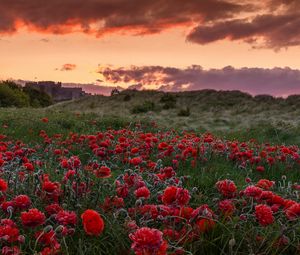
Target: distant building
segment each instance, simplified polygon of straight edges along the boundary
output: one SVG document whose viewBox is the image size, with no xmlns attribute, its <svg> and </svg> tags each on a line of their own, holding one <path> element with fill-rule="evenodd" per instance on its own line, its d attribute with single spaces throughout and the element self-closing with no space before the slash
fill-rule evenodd
<svg viewBox="0 0 300 255">
<path fill-rule="evenodd" d="M 111 96 L 117 95 L 121 93 L 120 92 L 117 88 L 114 88 L 111 92 Z"/>
<path fill-rule="evenodd" d="M 72 88 L 66 87 L 62 87 L 62 83 L 59 83 L 61 82 L 56 83 L 52 81 L 41 81 L 37 82 L 29 82 L 25 84 L 25 87 L 30 87 L 35 88 L 48 94 L 52 97 L 55 102 L 77 99 L 86 95 L 88 95 L 81 89 L 83 88 L 75 88 L 77 87 Z"/>
</svg>

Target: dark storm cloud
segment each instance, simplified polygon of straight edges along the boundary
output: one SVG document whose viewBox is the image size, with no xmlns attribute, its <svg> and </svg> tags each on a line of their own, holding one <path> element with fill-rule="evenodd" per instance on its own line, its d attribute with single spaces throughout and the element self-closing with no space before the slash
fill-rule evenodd
<svg viewBox="0 0 300 255">
<path fill-rule="evenodd" d="M 206 89 L 210 88 L 220 90 L 239 90 L 254 94 L 271 94 L 275 96 L 280 96 L 297 93 L 300 93 L 300 70 L 295 70 L 288 68 L 274 68 L 270 69 L 260 68 L 246 68 L 236 69 L 230 66 L 220 69 L 213 69 L 205 70 L 200 66 L 195 65 L 184 69 L 158 66 L 145 66 L 139 67 L 133 66 L 129 68 L 121 68 L 103 67 L 98 71 L 103 77 L 105 82 L 114 83 L 125 83 L 129 86 L 133 84 L 141 84 L 143 89 L 150 85 L 154 85 L 162 90 L 171 91 L 196 90 Z"/>
<path fill-rule="evenodd" d="M 227 39 L 233 41 L 240 40 L 250 44 L 255 48 L 272 48 L 276 50 L 283 48 L 287 48 L 291 46 L 300 46 L 300 0 L 266 0 L 260 5 L 259 14 L 255 14 L 254 12 L 245 18 L 241 18 L 237 17 L 223 21 L 218 21 L 208 24 L 201 23 L 197 26 L 193 28 L 187 36 L 188 41 L 204 45 L 205 44 L 224 39 Z"/>
<path fill-rule="evenodd" d="M 127 0 L 53 0 L 49 1 L 31 0 L 0 0 L 0 31 L 5 32 L 11 32 L 16 31 L 21 24 L 27 25 L 32 29 L 36 29 L 42 31 L 56 33 L 66 33 L 71 32 L 77 24 L 79 30 L 86 33 L 95 32 L 99 34 L 120 29 L 137 29 L 137 32 L 151 33 L 160 31 L 167 27 L 194 21 L 194 19 L 207 21 L 230 17 L 242 11 L 245 7 L 240 4 L 231 2 L 227 0 Z M 95 27 L 91 27 L 91 23 L 101 22 L 103 26 Z"/>
<path fill-rule="evenodd" d="M 253 47 L 264 47 L 278 49 L 300 44 L 299 20 L 300 14 L 300 0 L 268 0 L 264 1 L 254 0 L 245 0 L 241 1 L 235 0 L 63 0 L 42 1 L 38 0 L 0 0 L 0 34 L 12 34 L 24 27 L 31 31 L 36 31 L 41 33 L 64 34 L 79 32 L 99 36 L 109 33 L 122 32 L 136 35 L 158 33 L 172 27 L 183 26 L 189 31 L 187 40 L 194 43 L 205 44 L 224 39 L 235 40 L 240 40 L 253 45 Z"/>
<path fill-rule="evenodd" d="M 201 25 L 193 29 L 187 37 L 187 40 L 193 42 L 201 44 L 205 44 L 224 39 L 235 40 L 242 40 L 258 46 L 256 47 L 265 47 L 277 49 L 284 47 L 294 46 L 300 44 L 300 14 L 293 13 L 295 14 L 277 15 L 260 15 L 251 20 L 245 19 L 238 19 L 214 23 L 213 25 L 205 26 Z"/>
</svg>

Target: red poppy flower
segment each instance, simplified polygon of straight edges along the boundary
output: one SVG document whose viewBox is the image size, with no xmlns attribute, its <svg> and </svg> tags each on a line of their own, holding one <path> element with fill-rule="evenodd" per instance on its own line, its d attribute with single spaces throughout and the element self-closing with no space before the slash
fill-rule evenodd
<svg viewBox="0 0 300 255">
<path fill-rule="evenodd" d="M 1 251 L 2 253 L 0 254 L 5 255 L 17 255 L 21 254 L 21 253 L 20 249 L 16 246 L 11 247 L 7 246 L 4 246 Z"/>
<path fill-rule="evenodd" d="M 171 186 L 167 187 L 164 191 L 162 198 L 162 202 L 167 205 L 171 204 L 176 201 L 176 197 L 177 191 L 178 188 L 174 186 Z"/>
<path fill-rule="evenodd" d="M 2 192 L 6 192 L 8 187 L 8 185 L 6 181 L 2 179 L 0 179 L 0 191 Z"/>
<path fill-rule="evenodd" d="M 271 208 L 269 206 L 262 204 L 255 206 L 255 215 L 258 221 L 262 226 L 266 226 L 272 224 L 274 221 L 274 217 Z"/>
<path fill-rule="evenodd" d="M 203 218 L 198 220 L 197 221 L 196 223 L 197 227 L 201 233 L 205 233 L 208 232 L 214 228 L 215 224 L 216 224 L 214 220 L 210 219 L 207 219 Z"/>
<path fill-rule="evenodd" d="M 50 230 L 49 232 L 41 231 L 36 232 L 35 234 L 35 238 L 38 239 L 38 242 L 46 246 L 56 247 L 59 246 L 59 242 L 58 244 L 56 237 L 56 234 L 54 230 Z"/>
<path fill-rule="evenodd" d="M 111 177 L 111 169 L 105 166 L 101 166 L 100 168 L 94 171 L 94 172 L 96 176 L 96 177 L 101 178 L 107 178 Z"/>
<path fill-rule="evenodd" d="M 136 166 L 142 163 L 143 160 L 139 157 L 134 157 L 136 158 L 133 158 L 130 160 L 130 164 L 134 165 L 135 166 Z"/>
<path fill-rule="evenodd" d="M 4 224 L 4 222 L 1 222 L 0 231 L 0 237 L 2 240 L 6 240 L 8 242 L 12 243 L 17 241 L 19 236 L 19 231 L 16 227 L 15 224 L 11 225 L 7 224 Z"/>
<path fill-rule="evenodd" d="M 224 200 L 220 201 L 219 204 L 219 208 L 222 213 L 226 216 L 232 215 L 233 211 L 234 213 L 235 207 L 231 200 L 227 199 Z"/>
<path fill-rule="evenodd" d="M 190 199 L 189 191 L 187 189 L 179 188 L 177 190 L 176 196 L 176 200 L 178 204 L 178 205 L 182 206 L 188 204 L 188 203 Z"/>
<path fill-rule="evenodd" d="M 257 187 L 267 190 L 271 189 L 274 184 L 274 182 L 266 179 L 262 179 L 258 181 L 256 185 Z"/>
<path fill-rule="evenodd" d="M 224 197 L 231 198 L 235 196 L 237 191 L 237 188 L 234 182 L 226 179 L 226 180 L 217 181 L 216 186 L 218 190 Z"/>
<path fill-rule="evenodd" d="M 20 209 L 20 210 L 29 208 L 31 204 L 31 202 L 30 198 L 26 195 L 20 195 L 16 197 L 13 200 L 14 204 L 16 208 Z"/>
<path fill-rule="evenodd" d="M 77 221 L 77 216 L 75 212 L 62 210 L 58 212 L 55 218 L 58 223 L 62 225 L 76 225 Z"/>
<path fill-rule="evenodd" d="M 300 218 L 300 203 L 296 203 L 292 205 L 286 209 L 286 215 L 289 220 L 294 220 L 298 218 L 299 216 Z"/>
<path fill-rule="evenodd" d="M 26 168 L 25 169 L 31 172 L 34 171 L 34 167 L 32 163 L 25 163 L 22 165 Z"/>
<path fill-rule="evenodd" d="M 41 119 L 42 122 L 47 123 L 49 122 L 49 119 L 45 117 Z"/>
<path fill-rule="evenodd" d="M 262 192 L 261 188 L 251 185 L 251 186 L 246 187 L 244 191 L 244 194 L 248 197 L 252 197 L 256 198 L 260 196 Z"/>
<path fill-rule="evenodd" d="M 257 166 L 256 169 L 256 171 L 260 172 L 264 172 L 265 170 L 264 166 Z"/>
<path fill-rule="evenodd" d="M 93 210 L 87 209 L 81 216 L 81 217 L 83 224 L 84 229 L 87 234 L 93 236 L 98 236 L 103 232 L 104 228 L 104 222 L 102 218 L 99 214 L 99 213 Z"/>
<path fill-rule="evenodd" d="M 21 218 L 22 224 L 26 227 L 31 227 L 33 228 L 44 224 L 45 222 L 46 217 L 45 217 L 44 213 L 40 212 L 39 210 L 34 208 L 35 209 L 31 209 L 27 212 L 22 212 L 21 214 Z"/>
<path fill-rule="evenodd" d="M 141 187 L 136 190 L 135 191 L 134 193 L 137 198 L 141 198 L 142 197 L 146 199 L 148 199 L 150 196 L 150 192 L 148 188 L 144 186 L 142 187 Z"/>
<path fill-rule="evenodd" d="M 162 239 L 163 234 L 162 232 L 156 229 L 152 229 L 147 227 L 144 227 L 137 230 L 132 234 L 129 235 L 129 237 L 133 242 L 131 246 L 131 247 L 134 251 L 136 255 L 146 255 L 150 254 L 157 255 L 165 255 L 166 253 L 167 247 L 168 247 L 166 242 Z"/>
</svg>

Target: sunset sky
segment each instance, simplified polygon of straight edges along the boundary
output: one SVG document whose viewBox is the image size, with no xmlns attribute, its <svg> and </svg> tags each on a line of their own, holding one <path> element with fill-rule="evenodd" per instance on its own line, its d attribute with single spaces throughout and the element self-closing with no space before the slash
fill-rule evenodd
<svg viewBox="0 0 300 255">
<path fill-rule="evenodd" d="M 238 89 L 254 94 L 266 93 L 281 96 L 300 92 L 300 0 L 245 0 L 241 1 L 235 0 L 53 0 L 49 1 L 33 0 L 0 0 L 0 79 L 45 80 L 61 81 L 69 83 L 96 84 L 100 86 L 116 86 L 141 88 L 154 88 L 168 90 L 193 90 L 206 88 L 221 89 Z"/>
</svg>

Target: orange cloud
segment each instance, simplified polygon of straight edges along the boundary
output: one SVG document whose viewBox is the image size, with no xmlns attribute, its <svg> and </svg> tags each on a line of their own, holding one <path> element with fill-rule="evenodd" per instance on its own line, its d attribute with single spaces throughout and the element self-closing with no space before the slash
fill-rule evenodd
<svg viewBox="0 0 300 255">
<path fill-rule="evenodd" d="M 77 65 L 73 64 L 66 63 L 68 64 L 64 64 L 60 69 L 60 71 L 72 71 L 76 69 Z"/>
</svg>

